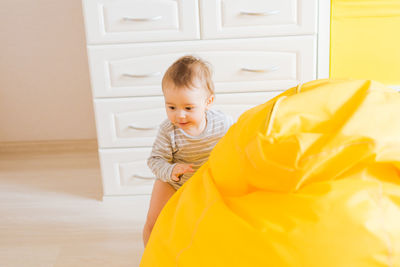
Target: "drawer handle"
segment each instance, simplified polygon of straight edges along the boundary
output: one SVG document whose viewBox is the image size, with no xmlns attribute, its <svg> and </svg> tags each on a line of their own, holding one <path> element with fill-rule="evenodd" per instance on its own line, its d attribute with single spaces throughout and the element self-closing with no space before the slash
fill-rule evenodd
<svg viewBox="0 0 400 267">
<path fill-rule="evenodd" d="M 161 72 L 153 72 L 155 73 L 144 74 L 138 75 L 140 74 L 130 74 L 124 73 L 126 74 L 122 74 L 122 76 L 132 78 L 146 78 L 150 77 L 159 76 L 161 75 Z"/>
<path fill-rule="evenodd" d="M 279 70 L 279 66 L 272 66 L 271 68 L 265 69 L 255 69 L 245 68 L 241 68 L 242 71 L 250 72 L 261 73 L 271 72 Z"/>
<path fill-rule="evenodd" d="M 145 180 L 153 180 L 156 178 L 152 176 L 144 176 L 136 174 L 132 175 L 133 179 L 134 178 Z"/>
<path fill-rule="evenodd" d="M 270 10 L 272 11 L 260 12 L 250 12 L 242 11 L 241 10 L 240 15 L 249 16 L 266 16 L 275 15 L 280 13 L 280 10 Z"/>
<path fill-rule="evenodd" d="M 156 17 L 147 18 L 143 18 L 127 17 L 123 17 L 123 19 L 121 20 L 126 21 L 143 22 L 150 21 L 156 21 L 162 19 L 162 16 L 154 16 Z"/>
<path fill-rule="evenodd" d="M 128 126 L 130 129 L 139 130 L 154 130 L 158 128 L 158 126 L 143 127 L 139 126 L 132 125 L 128 125 Z"/>
</svg>

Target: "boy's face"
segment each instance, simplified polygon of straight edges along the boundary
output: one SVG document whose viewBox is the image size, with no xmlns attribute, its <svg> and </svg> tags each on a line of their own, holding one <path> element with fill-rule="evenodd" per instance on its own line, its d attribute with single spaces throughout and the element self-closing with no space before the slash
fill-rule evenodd
<svg viewBox="0 0 400 267">
<path fill-rule="evenodd" d="M 170 86 L 164 89 L 164 95 L 166 111 L 169 120 L 175 125 L 190 135 L 197 136 L 205 129 L 206 121 L 205 112 L 213 102 L 214 97 L 213 95 L 209 96 L 205 88 L 175 88 Z"/>
</svg>

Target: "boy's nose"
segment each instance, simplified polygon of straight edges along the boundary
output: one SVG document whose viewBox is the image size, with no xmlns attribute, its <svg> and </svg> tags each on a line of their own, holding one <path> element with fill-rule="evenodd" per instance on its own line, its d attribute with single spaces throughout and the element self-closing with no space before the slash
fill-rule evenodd
<svg viewBox="0 0 400 267">
<path fill-rule="evenodd" d="M 178 118 L 184 118 L 185 116 L 185 111 L 181 110 L 177 112 L 179 113 L 177 114 Z"/>
</svg>

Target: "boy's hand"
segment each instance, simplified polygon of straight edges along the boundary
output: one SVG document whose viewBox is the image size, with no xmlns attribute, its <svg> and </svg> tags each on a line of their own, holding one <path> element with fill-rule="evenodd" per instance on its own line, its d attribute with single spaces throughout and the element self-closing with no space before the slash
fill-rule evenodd
<svg viewBox="0 0 400 267">
<path fill-rule="evenodd" d="M 183 164 L 179 163 L 174 166 L 174 167 L 171 174 L 171 179 L 176 182 L 179 182 L 181 178 L 185 173 L 190 172 L 194 172 L 194 170 L 192 168 L 192 164 Z"/>
</svg>

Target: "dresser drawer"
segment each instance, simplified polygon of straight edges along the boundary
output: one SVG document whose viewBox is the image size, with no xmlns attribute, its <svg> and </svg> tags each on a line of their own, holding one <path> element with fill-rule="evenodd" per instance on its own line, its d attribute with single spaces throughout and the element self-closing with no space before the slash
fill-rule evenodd
<svg viewBox="0 0 400 267">
<path fill-rule="evenodd" d="M 147 1 L 143 0 L 83 0 L 87 38 L 87 44 L 118 43 L 134 42 L 157 41 L 199 39 L 198 6 L 197 0 L 151 0 Z"/>
<path fill-rule="evenodd" d="M 94 101 L 99 147 L 103 148 L 132 147 L 145 147 L 152 146 L 157 133 L 159 124 L 166 119 L 163 96 L 157 97 L 146 97 L 126 98 L 104 99 L 97 99 Z M 224 94 L 217 95 L 214 107 L 230 115 L 236 120 L 245 110 L 267 101 L 281 92 L 276 91 L 276 92 Z"/>
<path fill-rule="evenodd" d="M 161 95 L 161 79 L 166 69 L 178 58 L 186 54 L 194 54 L 210 62 L 214 70 L 214 80 L 217 93 L 250 92 L 276 90 L 284 90 L 297 84 L 315 79 L 315 38 L 311 36 L 294 36 L 290 37 L 258 38 L 248 40 L 222 40 L 189 42 L 169 43 L 122 45 L 113 45 L 88 48 L 93 92 L 94 97 L 148 96 L 155 95 Z"/>
<path fill-rule="evenodd" d="M 207 39 L 241 37 L 252 37 L 284 35 L 312 34 L 316 33 L 317 4 L 317 0 L 252 0 L 200 0 L 201 16 L 202 38 Z"/>
<path fill-rule="evenodd" d="M 155 177 L 147 166 L 147 159 L 149 156 L 151 151 L 151 147 L 144 148 L 114 149 L 99 149 L 99 157 L 101 165 L 104 195 L 106 196 L 117 195 L 132 195 L 151 194 L 151 192 Z"/>
</svg>

